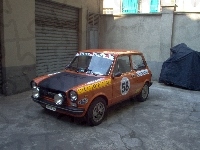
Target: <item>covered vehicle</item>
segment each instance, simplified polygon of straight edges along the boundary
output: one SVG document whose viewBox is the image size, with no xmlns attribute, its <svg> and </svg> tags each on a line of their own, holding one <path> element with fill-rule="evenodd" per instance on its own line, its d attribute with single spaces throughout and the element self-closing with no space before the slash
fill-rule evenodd
<svg viewBox="0 0 200 150">
<path fill-rule="evenodd" d="M 186 44 L 182 43 L 180 44 L 175 46 L 170 49 L 171 51 L 171 57 L 169 58 L 163 63 L 161 72 L 159 80 L 159 82 L 163 83 L 170 84 L 184 88 L 192 90 L 200 90 L 200 52 L 195 51 L 188 47 L 187 46 Z"/>
</svg>

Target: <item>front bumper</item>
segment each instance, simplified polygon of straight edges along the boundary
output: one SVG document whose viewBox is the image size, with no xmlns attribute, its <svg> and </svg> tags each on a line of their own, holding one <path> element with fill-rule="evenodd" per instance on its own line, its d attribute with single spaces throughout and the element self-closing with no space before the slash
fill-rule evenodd
<svg viewBox="0 0 200 150">
<path fill-rule="evenodd" d="M 37 98 L 39 99 L 36 99 L 32 97 L 33 101 L 40 104 L 40 105 L 45 107 L 47 105 L 51 106 L 56 108 L 56 112 L 60 112 L 61 113 L 70 115 L 75 116 L 82 116 L 85 110 L 86 109 L 81 108 L 78 108 L 70 106 L 58 106 L 54 104 L 51 102 L 47 101 L 43 99 Z"/>
</svg>

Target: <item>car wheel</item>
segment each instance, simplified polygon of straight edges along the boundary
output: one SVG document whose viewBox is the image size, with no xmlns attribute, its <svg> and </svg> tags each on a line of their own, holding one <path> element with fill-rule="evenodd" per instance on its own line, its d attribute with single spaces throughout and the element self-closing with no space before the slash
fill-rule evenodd
<svg viewBox="0 0 200 150">
<path fill-rule="evenodd" d="M 149 90 L 149 85 L 147 83 L 143 86 L 142 90 L 137 97 L 137 99 L 139 102 L 143 102 L 148 98 Z"/>
<path fill-rule="evenodd" d="M 104 99 L 100 97 L 95 98 L 94 100 L 89 107 L 89 108 L 87 112 L 87 121 L 88 125 L 93 126 L 95 126 L 101 124 L 105 116 L 107 108 L 106 107 L 106 103 Z"/>
</svg>

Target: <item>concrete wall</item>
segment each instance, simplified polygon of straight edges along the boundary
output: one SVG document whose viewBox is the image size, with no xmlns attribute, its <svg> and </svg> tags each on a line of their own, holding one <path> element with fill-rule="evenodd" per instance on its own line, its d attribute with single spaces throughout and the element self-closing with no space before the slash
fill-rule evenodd
<svg viewBox="0 0 200 150">
<path fill-rule="evenodd" d="M 125 15 L 122 16 L 102 15 L 100 20 L 100 48 L 107 48 L 130 49 L 136 49 L 143 52 L 149 66 L 153 73 L 153 80 L 158 80 L 160 75 L 162 64 L 166 59 L 170 57 L 170 49 L 171 47 L 181 43 L 186 43 L 187 45 L 195 50 L 200 51 L 200 18 L 200 14 L 197 13 L 187 14 L 186 13 L 182 14 L 174 13 L 174 6 L 163 6 L 161 14 L 155 14 L 149 15 L 145 14 Z"/>
<path fill-rule="evenodd" d="M 200 52 L 200 13 L 176 13 L 174 19 L 173 39 L 173 43 L 171 44 L 176 45 L 180 43 L 184 43 L 188 45 L 187 46 L 195 50 Z"/>
<path fill-rule="evenodd" d="M 4 44 L 3 53 L 3 89 L 3 93 L 7 95 L 29 89 L 28 83 L 35 75 L 35 18 L 35 12 L 34 1 L 30 1 L 20 0 L 17 1 L 13 0 L 3 0 L 3 40 L 3 46 Z"/>
<path fill-rule="evenodd" d="M 36 56 L 35 33 L 35 0 L 3 0 L 3 39 L 1 39 L 3 44 L 3 88 L 3 94 L 8 95 L 24 91 L 30 88 L 29 82 L 36 76 Z M 62 3 L 79 8 L 80 8 L 80 28 L 79 33 L 80 49 L 86 49 L 86 30 L 87 12 L 89 11 L 95 13 L 99 13 L 100 9 L 100 5 L 101 1 L 99 0 L 64 0 L 66 1 L 60 0 L 51 0 L 53 1 Z"/>
<path fill-rule="evenodd" d="M 129 49 L 136 49 L 141 51 L 144 52 L 145 57 L 150 61 L 154 61 L 158 59 L 159 59 L 159 53 L 154 53 L 159 51 L 160 47 L 160 43 L 156 42 L 160 40 L 160 20 L 161 16 L 160 15 L 150 16 L 151 15 L 147 16 L 136 15 L 120 17 L 114 17 L 110 15 L 111 16 L 103 16 L 101 17 L 100 38 L 101 38 L 100 43 L 100 47 L 103 48 L 108 48 Z"/>
<path fill-rule="evenodd" d="M 101 17 L 100 39 L 100 48 L 114 48 L 119 49 L 138 50 L 142 52 L 143 52 L 147 62 L 148 62 L 149 66 L 153 72 L 154 76 L 153 75 L 154 80 L 158 77 L 159 71 L 157 71 L 157 67 L 161 68 L 162 62 L 160 55 L 160 42 L 161 22 L 160 24 L 161 19 L 161 15 L 133 15 L 120 17 L 106 16 L 105 15 Z M 155 67 L 153 66 L 158 65 Z"/>
</svg>

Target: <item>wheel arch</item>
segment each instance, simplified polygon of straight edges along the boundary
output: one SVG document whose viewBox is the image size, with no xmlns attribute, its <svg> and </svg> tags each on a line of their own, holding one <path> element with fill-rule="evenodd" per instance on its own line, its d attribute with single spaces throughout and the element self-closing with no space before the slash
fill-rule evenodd
<svg viewBox="0 0 200 150">
<path fill-rule="evenodd" d="M 95 99 L 99 97 L 104 99 L 106 103 L 107 106 L 108 104 L 108 99 L 105 94 L 101 93 L 97 95 L 95 95 L 92 99 L 92 100 L 90 104 L 91 106 L 91 104 Z"/>
<path fill-rule="evenodd" d="M 108 104 L 108 100 L 106 96 L 104 95 L 100 95 L 96 97 L 100 97 L 104 99 L 106 103 L 107 106 Z"/>
<path fill-rule="evenodd" d="M 144 85 L 146 84 L 150 85 L 150 81 L 149 80 L 145 80 L 143 83 L 142 88 L 138 91 L 141 92 Z"/>
<path fill-rule="evenodd" d="M 108 104 L 108 100 L 106 96 L 104 95 L 100 95 L 96 96 L 93 100 L 93 101 L 97 98 L 99 97 L 104 99 L 106 103 L 107 106 Z"/>
<path fill-rule="evenodd" d="M 151 81 L 149 80 L 145 80 L 145 81 L 143 85 L 143 86 L 147 83 L 149 87 L 151 85 Z"/>
</svg>

